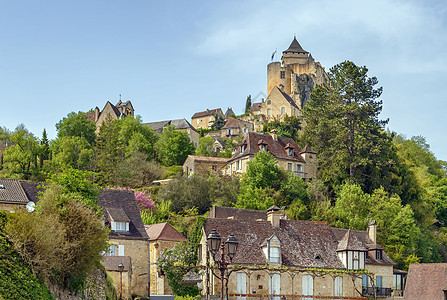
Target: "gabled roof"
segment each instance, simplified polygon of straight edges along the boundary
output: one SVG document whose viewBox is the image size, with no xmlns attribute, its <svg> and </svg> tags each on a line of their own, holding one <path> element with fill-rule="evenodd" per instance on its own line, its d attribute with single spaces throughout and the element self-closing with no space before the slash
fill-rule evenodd
<svg viewBox="0 0 447 300">
<path fill-rule="evenodd" d="M 224 115 L 225 119 L 228 119 L 231 115 L 235 115 L 235 114 L 232 109 L 233 108 L 228 108 Z"/>
<path fill-rule="evenodd" d="M 30 201 L 29 200 L 22 186 L 18 180 L 14 179 L 0 179 L 0 185 L 4 186 L 0 188 L 0 202 L 25 204 Z"/>
<path fill-rule="evenodd" d="M 348 230 L 344 236 L 339 242 L 338 244 L 337 251 L 344 251 L 348 250 L 359 251 L 366 251 L 366 249 L 363 245 L 362 243 L 355 235 L 351 234 L 351 230 Z"/>
<path fill-rule="evenodd" d="M 205 111 L 195 113 L 192 117 L 192 119 L 195 118 L 203 117 L 208 116 L 213 116 L 217 114 L 221 114 L 222 116 L 222 112 L 220 108 L 216 108 L 218 109 L 212 109 L 210 110 L 208 109 Z"/>
<path fill-rule="evenodd" d="M 156 133 L 160 133 L 162 132 L 164 127 L 171 125 L 177 130 L 185 129 L 189 129 L 188 128 L 192 130 L 197 131 L 185 118 L 181 119 L 167 120 L 155 122 L 144 123 L 142 124 L 150 127 L 153 128 Z"/>
<path fill-rule="evenodd" d="M 305 163 L 305 161 L 302 157 L 300 153 L 301 149 L 294 140 L 290 138 L 278 137 L 276 141 L 269 135 L 251 132 L 246 134 L 244 139 L 239 145 L 246 144 L 247 146 L 243 153 L 238 152 L 228 161 L 230 162 L 242 157 L 249 155 L 254 155 L 260 151 L 259 146 L 258 147 L 260 141 L 267 145 L 267 151 L 271 153 L 275 158 L 301 162 Z M 289 156 L 285 148 L 288 143 L 293 147 L 293 156 Z"/>
<path fill-rule="evenodd" d="M 310 147 L 311 146 L 306 145 L 302 150 L 301 153 L 308 153 L 315 154 L 317 153 L 313 151 Z"/>
<path fill-rule="evenodd" d="M 122 208 L 118 208 L 108 207 L 110 208 L 106 208 L 106 210 L 108 213 L 111 219 L 112 220 L 116 222 L 130 222 L 130 220 L 125 212 Z"/>
<path fill-rule="evenodd" d="M 207 218 L 204 227 L 205 235 L 209 234 L 214 227 L 225 241 L 232 232 L 239 242 L 238 250 L 233 260 L 234 264 L 251 264 L 266 265 L 265 257 L 262 251 L 262 243 L 275 234 L 282 243 L 281 251 L 282 257 L 282 264 L 286 266 L 328 268 L 343 268 L 343 265 L 339 259 L 336 252 L 336 243 L 334 243 L 334 238 L 329 226 L 321 222 L 286 220 L 280 220 L 280 227 L 273 227 L 269 221 L 257 221 L 242 219 L 227 219 Z"/>
<path fill-rule="evenodd" d="M 222 129 L 233 128 L 238 128 L 239 126 L 239 120 L 234 118 L 230 117 L 223 127 L 222 128 Z"/>
<path fill-rule="evenodd" d="M 119 211 L 119 209 L 123 210 L 130 221 L 129 226 L 129 232 L 123 232 L 111 231 L 109 235 L 114 238 L 146 239 L 147 237 L 137 204 L 134 193 L 131 191 L 123 190 L 105 189 L 99 193 L 99 205 L 103 208 L 106 219 L 106 225 L 110 225 L 111 219 L 106 211 Z"/>
<path fill-rule="evenodd" d="M 444 300 L 444 291 L 447 285 L 447 263 L 429 263 L 425 264 L 411 264 L 409 268 L 404 295 L 404 300 L 417 300 L 421 299 L 440 300 Z"/>
<path fill-rule="evenodd" d="M 145 225 L 145 229 L 148 236 L 151 241 L 158 240 L 172 241 L 185 242 L 188 240 L 173 227 L 168 223 L 166 221 L 165 223 L 161 223 L 150 225 Z"/>
<path fill-rule="evenodd" d="M 296 39 L 296 37 L 295 36 L 292 42 L 287 50 L 283 51 L 283 53 L 290 53 L 288 52 L 295 53 L 304 53 L 304 54 L 308 53 L 308 52 L 304 50 Z"/>
<path fill-rule="evenodd" d="M 101 110 L 101 115 L 102 113 L 108 105 L 109 106 L 111 107 L 113 111 L 116 116 L 116 117 L 120 117 L 121 114 L 118 108 L 109 101 L 107 101 L 102 111 Z"/>
</svg>

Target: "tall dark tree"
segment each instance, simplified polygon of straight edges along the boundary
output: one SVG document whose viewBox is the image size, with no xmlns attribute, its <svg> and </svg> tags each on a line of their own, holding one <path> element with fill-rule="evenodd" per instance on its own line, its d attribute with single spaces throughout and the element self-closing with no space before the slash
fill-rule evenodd
<svg viewBox="0 0 447 300">
<path fill-rule="evenodd" d="M 319 86 L 311 93 L 311 99 L 304 108 L 303 114 L 306 123 L 305 132 L 305 140 L 318 152 L 320 176 L 327 182 L 338 184 L 348 177 L 351 182 L 366 182 L 376 168 L 381 168 L 389 162 L 383 152 L 388 149 L 391 142 L 388 136 L 383 129 L 389 120 L 380 120 L 379 115 L 382 109 L 382 101 L 378 99 L 382 92 L 382 87 L 376 88 L 378 81 L 375 77 L 368 77 L 366 67 L 360 67 L 349 61 L 345 61 L 331 68 L 329 75 L 331 82 L 330 86 Z"/>
<path fill-rule="evenodd" d="M 44 167 L 43 166 L 43 163 L 44 161 L 49 159 L 49 152 L 50 154 L 49 145 L 49 141 L 47 136 L 46 129 L 44 129 L 42 134 L 42 138 L 40 142 L 40 156 L 39 154 L 40 168 Z"/>
<path fill-rule="evenodd" d="M 250 112 L 252 105 L 251 95 L 248 95 L 246 100 L 245 109 L 245 114 L 248 114 Z"/>
<path fill-rule="evenodd" d="M 225 124 L 226 123 L 224 117 L 221 115 L 216 113 L 214 122 L 212 126 L 212 130 L 220 130 Z"/>
</svg>

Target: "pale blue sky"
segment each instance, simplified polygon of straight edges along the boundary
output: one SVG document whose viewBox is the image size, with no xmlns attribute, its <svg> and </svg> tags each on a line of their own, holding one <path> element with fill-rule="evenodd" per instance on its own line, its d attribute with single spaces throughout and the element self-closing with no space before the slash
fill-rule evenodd
<svg viewBox="0 0 447 300">
<path fill-rule="evenodd" d="M 55 123 L 72 111 L 86 111 L 97 106 L 102 109 L 108 99 L 115 104 L 122 93 L 122 100 L 131 100 L 137 113 L 147 122 L 179 118 L 190 119 L 194 112 L 220 107 L 224 110 L 230 106 L 237 114 L 242 112 L 247 94 L 254 96 L 266 91 L 266 68 L 272 52 L 277 49 L 277 59 L 289 45 L 295 33 L 302 47 L 327 69 L 344 60 L 351 60 L 360 65 L 367 65 L 371 76 L 376 76 L 384 89 L 382 119 L 390 118 L 389 129 L 408 136 L 424 135 L 438 159 L 447 160 L 447 104 L 447 1 L 360 1 L 356 0 L 330 1 L 112 1 L 0 1 L 0 86 L 2 109 L 0 125 L 12 129 L 21 122 L 38 137 L 45 127 L 52 139 L 56 136 Z"/>
</svg>

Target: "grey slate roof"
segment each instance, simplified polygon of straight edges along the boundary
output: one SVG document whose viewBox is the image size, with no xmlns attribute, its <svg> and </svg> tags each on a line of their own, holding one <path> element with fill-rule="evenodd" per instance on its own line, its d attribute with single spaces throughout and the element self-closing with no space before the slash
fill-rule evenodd
<svg viewBox="0 0 447 300">
<path fill-rule="evenodd" d="M 143 124 L 153 128 L 156 133 L 161 133 L 163 130 L 163 128 L 169 125 L 173 125 L 176 130 L 187 129 L 189 129 L 188 128 L 192 130 L 197 131 L 187 120 L 183 118 L 183 119 L 166 120 L 162 121 L 145 123 Z"/>
<path fill-rule="evenodd" d="M 12 203 L 25 204 L 30 201 L 27 196 L 19 180 L 13 179 L 0 179 L 0 184 L 5 188 L 0 188 L 0 202 Z"/>
<path fill-rule="evenodd" d="M 304 50 L 296 39 L 296 37 L 294 37 L 294 38 L 288 49 L 282 52 L 285 53 L 289 52 L 296 53 L 308 53 L 308 52 Z"/>
</svg>

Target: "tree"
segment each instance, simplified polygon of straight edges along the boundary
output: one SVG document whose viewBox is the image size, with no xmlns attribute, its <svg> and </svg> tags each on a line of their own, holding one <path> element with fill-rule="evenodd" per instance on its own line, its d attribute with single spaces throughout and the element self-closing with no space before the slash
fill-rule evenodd
<svg viewBox="0 0 447 300">
<path fill-rule="evenodd" d="M 204 136 L 206 137 L 200 137 L 199 140 L 199 144 L 196 150 L 196 155 L 203 156 L 215 156 L 213 145 L 214 141 L 212 137 L 208 136 Z"/>
<path fill-rule="evenodd" d="M 95 123 L 87 118 L 87 114 L 82 112 L 74 113 L 76 112 L 71 112 L 65 117 L 56 124 L 56 128 L 58 132 L 57 137 L 63 137 L 68 136 L 72 137 L 74 136 L 83 137 L 87 140 L 90 145 L 93 145 L 96 136 L 95 135 L 96 127 Z"/>
<path fill-rule="evenodd" d="M 355 184 L 350 184 L 348 182 L 341 186 L 336 199 L 334 208 L 334 212 L 337 219 L 336 226 L 342 228 L 346 228 L 358 230 L 366 230 L 368 223 L 368 214 L 370 206 L 370 195 L 364 193 L 359 185 Z"/>
<path fill-rule="evenodd" d="M 249 114 L 251 110 L 252 104 L 251 95 L 248 95 L 246 100 L 245 109 L 245 114 Z"/>
<path fill-rule="evenodd" d="M 303 109 L 304 119 L 306 123 L 305 132 L 305 140 L 318 153 L 320 176 L 327 182 L 331 182 L 334 186 L 349 177 L 351 183 L 364 181 L 371 174 L 373 169 L 379 169 L 385 166 L 390 162 L 387 155 L 384 155 L 383 150 L 387 148 L 391 141 L 382 128 L 389 120 L 380 120 L 378 117 L 382 109 L 382 101 L 378 100 L 382 92 L 382 88 L 374 88 L 378 82 L 375 77 L 368 77 L 366 67 L 359 67 L 348 60 L 331 68 L 329 75 L 331 82 L 330 86 L 319 86 L 311 93 L 311 99 Z"/>
<path fill-rule="evenodd" d="M 92 162 L 94 155 L 94 151 L 91 145 L 84 137 L 74 136 L 64 136 L 58 138 L 53 142 L 51 147 L 53 154 L 53 162 L 60 165 L 62 167 L 69 167 L 82 170 L 92 170 Z"/>
<path fill-rule="evenodd" d="M 190 140 L 187 133 L 183 131 L 174 130 L 174 126 L 167 126 L 160 135 L 158 140 L 155 146 L 157 157 L 161 164 L 165 166 L 182 165 L 186 159 L 188 155 L 193 154 L 195 149 L 194 144 Z"/>
<path fill-rule="evenodd" d="M 286 114 L 283 121 L 277 119 L 263 124 L 263 132 L 269 134 L 274 128 L 277 132 L 278 136 L 295 139 L 293 140 L 298 141 L 298 136 L 301 129 L 301 121 L 299 117 L 295 116 L 287 116 Z"/>
<path fill-rule="evenodd" d="M 220 130 L 225 124 L 226 123 L 224 117 L 220 114 L 215 114 L 215 119 L 212 125 L 212 130 Z"/>
<path fill-rule="evenodd" d="M 44 129 L 42 134 L 42 138 L 40 142 L 40 149 L 39 154 L 40 154 L 39 158 L 40 164 L 40 168 L 44 167 L 43 166 L 44 161 L 49 159 L 50 154 L 49 141 L 47 136 L 46 129 Z"/>
<path fill-rule="evenodd" d="M 241 182 L 242 186 L 247 186 L 251 188 L 262 188 L 271 187 L 275 188 L 279 187 L 279 182 L 280 174 L 279 168 L 276 160 L 269 152 L 265 151 L 260 151 L 255 155 L 253 160 L 249 162 L 247 168 L 247 172 L 243 176 Z"/>
</svg>

